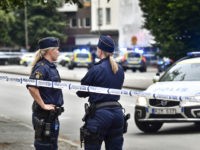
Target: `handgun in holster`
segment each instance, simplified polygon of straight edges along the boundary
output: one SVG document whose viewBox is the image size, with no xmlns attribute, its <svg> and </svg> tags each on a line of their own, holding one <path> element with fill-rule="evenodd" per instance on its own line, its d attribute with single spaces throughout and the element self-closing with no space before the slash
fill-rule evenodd
<svg viewBox="0 0 200 150">
<path fill-rule="evenodd" d="M 61 115 L 64 111 L 64 107 L 56 107 L 55 110 L 57 117 Z"/>
<path fill-rule="evenodd" d="M 54 110 L 50 110 L 47 118 L 45 122 L 44 133 L 45 138 L 48 139 L 51 137 L 51 125 L 55 119 L 56 115 L 56 112 Z"/>
<path fill-rule="evenodd" d="M 90 112 L 90 108 L 88 104 L 86 102 L 84 106 L 85 112 L 85 113 L 82 119 L 82 121 L 86 122 L 84 121 L 86 121 L 88 117 Z"/>
<path fill-rule="evenodd" d="M 80 129 L 80 145 L 82 149 L 82 145 L 84 142 L 84 127 L 83 125 Z"/>
<path fill-rule="evenodd" d="M 126 133 L 128 128 L 128 121 L 130 118 L 130 113 L 129 113 L 125 115 L 124 116 L 124 124 L 123 133 Z"/>
<path fill-rule="evenodd" d="M 89 135 L 90 134 L 85 126 L 85 123 L 80 129 L 80 145 L 82 149 L 82 145 L 85 141 L 85 137 Z"/>
<path fill-rule="evenodd" d="M 35 138 L 36 140 L 40 140 L 40 142 L 43 138 L 44 125 L 45 125 L 44 119 L 40 119 L 37 117 L 32 118 L 34 119 L 34 124 L 35 134 Z"/>
<path fill-rule="evenodd" d="M 45 124 L 45 129 L 44 134 L 47 138 L 51 136 L 51 125 L 56 119 L 59 115 L 61 115 L 62 112 L 64 112 L 64 108 L 62 107 L 55 107 L 55 110 L 50 110 L 49 113 L 48 117 Z"/>
</svg>

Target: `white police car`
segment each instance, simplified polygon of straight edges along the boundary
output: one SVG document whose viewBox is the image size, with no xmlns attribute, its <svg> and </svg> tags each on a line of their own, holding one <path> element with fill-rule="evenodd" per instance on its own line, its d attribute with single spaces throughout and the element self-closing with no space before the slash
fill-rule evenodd
<svg viewBox="0 0 200 150">
<path fill-rule="evenodd" d="M 200 124 L 200 53 L 196 52 L 194 53 L 189 53 L 187 57 L 185 57 L 179 61 L 178 61 L 159 78 L 158 81 L 149 87 L 144 91 L 148 95 L 138 97 L 135 108 L 135 121 L 136 125 L 141 131 L 146 132 L 156 132 L 162 127 L 163 123 L 170 122 L 193 122 L 196 124 Z"/>
</svg>

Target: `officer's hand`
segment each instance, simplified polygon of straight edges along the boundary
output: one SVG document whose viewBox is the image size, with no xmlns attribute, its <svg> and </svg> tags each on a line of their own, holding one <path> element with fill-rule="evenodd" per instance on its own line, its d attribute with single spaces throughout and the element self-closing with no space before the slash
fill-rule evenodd
<svg viewBox="0 0 200 150">
<path fill-rule="evenodd" d="M 78 97 L 81 97 L 80 91 L 77 91 L 76 94 Z"/>
<path fill-rule="evenodd" d="M 45 104 L 43 107 L 44 110 L 55 110 L 55 105 L 51 104 Z"/>
<path fill-rule="evenodd" d="M 78 97 L 84 97 L 84 98 L 89 96 L 89 92 L 79 91 L 76 92 L 76 93 Z"/>
</svg>

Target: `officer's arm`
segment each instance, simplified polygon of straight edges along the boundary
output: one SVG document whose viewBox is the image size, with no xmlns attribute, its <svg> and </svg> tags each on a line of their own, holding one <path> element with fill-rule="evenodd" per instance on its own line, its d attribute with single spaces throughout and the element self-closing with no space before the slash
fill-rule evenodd
<svg viewBox="0 0 200 150">
<path fill-rule="evenodd" d="M 95 72 L 94 68 L 91 68 L 83 78 L 81 81 L 81 85 L 88 85 L 88 86 L 92 85 L 93 81 L 94 73 Z M 76 92 L 77 96 L 81 97 L 85 97 L 84 98 L 89 96 L 89 94 L 91 93 L 82 91 L 78 91 Z"/>
<path fill-rule="evenodd" d="M 49 106 L 49 104 L 45 104 L 40 95 L 39 91 L 37 87 L 29 86 L 28 89 L 30 93 L 33 98 L 37 103 L 39 106 L 40 104 L 40 107 L 46 110 L 51 110 L 55 108 L 55 106 L 50 104 Z"/>
<path fill-rule="evenodd" d="M 84 98 L 89 96 L 89 92 L 79 91 L 76 92 L 77 96 L 81 97 L 85 97 Z M 81 81 L 81 85 L 90 85 L 84 82 L 85 80 L 83 79 L 87 78 L 87 74 Z"/>
</svg>

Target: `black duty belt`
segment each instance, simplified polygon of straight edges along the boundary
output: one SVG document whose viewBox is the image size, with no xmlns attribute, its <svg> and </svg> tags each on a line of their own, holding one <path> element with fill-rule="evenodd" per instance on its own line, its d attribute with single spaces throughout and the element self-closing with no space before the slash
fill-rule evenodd
<svg viewBox="0 0 200 150">
<path fill-rule="evenodd" d="M 85 103 L 85 114 L 83 118 L 81 119 L 84 121 L 86 121 L 88 117 L 92 117 L 97 109 L 104 108 L 122 108 L 121 104 L 119 102 L 115 101 L 110 101 L 106 102 L 101 102 L 89 104 L 91 105 L 89 107 L 88 103 Z"/>
<path fill-rule="evenodd" d="M 55 110 L 45 110 L 40 107 L 35 101 L 32 106 L 32 108 L 33 112 L 37 114 L 42 117 L 46 117 L 45 118 L 50 115 L 53 114 L 54 114 L 55 118 L 59 116 L 59 114 L 60 116 L 63 111 L 64 113 L 64 108 L 62 107 L 55 107 Z"/>
<path fill-rule="evenodd" d="M 94 105 L 95 109 L 104 108 L 108 107 L 109 108 L 113 108 L 118 107 L 122 108 L 122 106 L 119 102 L 115 101 L 111 101 L 107 102 L 102 102 L 94 104 L 91 105 Z"/>
</svg>

